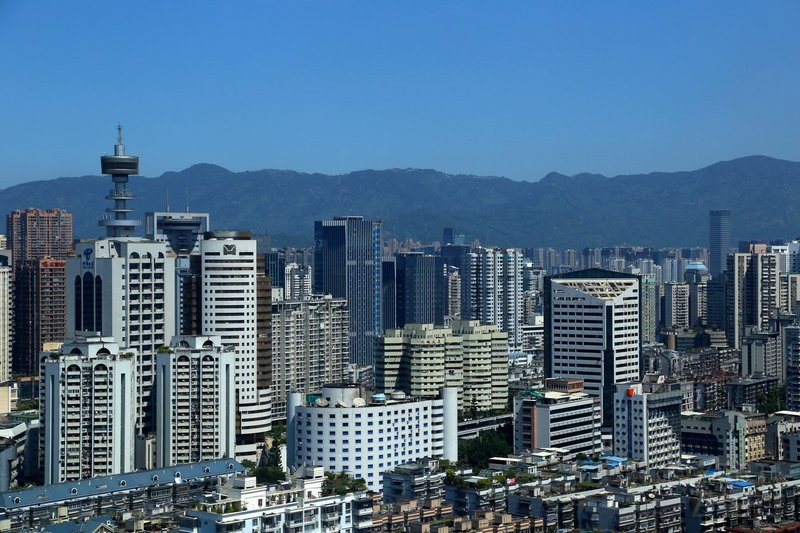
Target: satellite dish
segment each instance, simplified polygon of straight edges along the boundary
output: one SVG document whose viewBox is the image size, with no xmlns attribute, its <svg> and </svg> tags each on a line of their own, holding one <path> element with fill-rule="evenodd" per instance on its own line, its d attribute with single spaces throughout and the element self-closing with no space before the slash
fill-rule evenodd
<svg viewBox="0 0 800 533">
<path fill-rule="evenodd" d="M 315 405 L 319 407 L 327 407 L 329 404 L 329 402 L 323 398 L 319 398 L 315 400 Z"/>
<path fill-rule="evenodd" d="M 362 398 L 358 397 L 357 397 L 353 399 L 352 404 L 353 407 L 362 407 L 366 406 L 366 400 Z"/>
</svg>

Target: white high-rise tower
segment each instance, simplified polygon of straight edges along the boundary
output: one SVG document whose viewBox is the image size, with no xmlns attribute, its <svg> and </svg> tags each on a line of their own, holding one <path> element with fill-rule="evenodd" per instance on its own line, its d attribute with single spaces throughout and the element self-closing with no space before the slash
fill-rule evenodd
<svg viewBox="0 0 800 533">
<path fill-rule="evenodd" d="M 135 353 L 136 433 L 142 437 L 153 434 L 153 385 L 157 350 L 168 343 L 175 334 L 174 270 L 176 261 L 166 253 L 168 244 L 133 236 L 133 231 L 140 223 L 127 217 L 130 212 L 126 202 L 134 197 L 127 187 L 128 175 L 138 173 L 138 157 L 126 155 L 120 134 L 113 156 L 101 156 L 102 172 L 111 176 L 115 187 L 106 197 L 115 203 L 107 211 L 111 214 L 101 219 L 99 224 L 107 229 L 107 238 L 79 241 L 76 245 L 76 256 L 67 259 L 67 335 L 80 334 L 90 336 L 113 337 L 123 351 L 129 350 Z M 147 461 L 139 466 L 149 466 Z"/>
<path fill-rule="evenodd" d="M 256 460 L 260 448 L 264 445 L 265 434 L 271 429 L 271 361 L 260 361 L 258 346 L 258 277 L 257 242 L 250 238 L 249 232 L 227 231 L 208 232 L 200 243 L 201 277 L 202 334 L 219 336 L 223 346 L 234 348 L 236 355 L 236 369 L 235 382 L 237 397 L 239 426 L 237 431 L 236 458 Z"/>
</svg>

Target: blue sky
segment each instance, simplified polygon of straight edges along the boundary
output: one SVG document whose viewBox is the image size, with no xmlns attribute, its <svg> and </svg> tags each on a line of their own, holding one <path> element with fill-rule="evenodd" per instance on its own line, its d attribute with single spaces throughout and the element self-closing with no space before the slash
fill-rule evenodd
<svg viewBox="0 0 800 533">
<path fill-rule="evenodd" d="M 615 174 L 698 168 L 717 161 L 756 153 L 800 161 L 800 2 L 624 2 L 384 1 L 86 2 L 0 0 L 0 187 L 26 180 L 99 173 L 98 155 L 112 150 L 117 122 L 124 124 L 127 150 L 142 157 L 142 174 L 151 176 L 206 161 L 238 171 L 273 168 L 339 173 L 365 168 L 422 167 L 452 172 L 537 180 L 549 171 Z"/>
</svg>

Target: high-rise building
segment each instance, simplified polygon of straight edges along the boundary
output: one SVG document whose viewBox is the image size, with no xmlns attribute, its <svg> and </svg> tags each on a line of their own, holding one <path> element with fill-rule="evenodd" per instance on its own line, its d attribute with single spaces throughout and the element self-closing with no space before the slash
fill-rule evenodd
<svg viewBox="0 0 800 533">
<path fill-rule="evenodd" d="M 170 256 L 167 243 L 132 236 L 140 221 L 129 219 L 128 214 L 132 211 L 126 204 L 134 195 L 127 189 L 128 175 L 138 173 L 138 157 L 126 155 L 120 136 L 112 156 L 101 156 L 102 173 L 110 175 L 115 187 L 106 197 L 114 202 L 99 223 L 106 228 L 107 238 L 77 242 L 76 248 L 77 256 L 68 258 L 66 279 L 67 297 L 67 336 L 78 334 L 113 338 L 123 350 L 134 352 L 136 413 L 136 433 L 143 437 L 153 434 L 153 382 L 155 375 L 155 361 L 157 350 L 168 343 L 175 333 L 175 258 Z"/>
<path fill-rule="evenodd" d="M 233 457 L 236 437 L 235 353 L 233 346 L 223 347 L 220 336 L 180 336 L 172 339 L 170 350 L 159 350 L 156 363 L 156 396 L 158 408 L 156 418 L 156 463 L 158 468 L 181 464 Z"/>
<path fill-rule="evenodd" d="M 268 283 L 269 279 L 260 275 L 256 241 L 252 239 L 249 232 L 237 231 L 216 231 L 206 233 L 200 244 L 200 268 L 202 313 L 201 324 L 201 335 L 219 335 L 223 346 L 234 348 L 236 356 L 237 426 L 236 458 L 255 460 L 264 445 L 264 440 L 271 427 L 271 394 L 272 364 L 269 346 L 264 346 L 262 341 L 271 336 L 271 324 L 259 323 L 259 317 L 264 311 L 261 307 L 268 306 L 267 314 L 272 315 Z M 267 288 L 261 287 L 262 281 L 267 281 Z"/>
<path fill-rule="evenodd" d="M 199 279 L 196 275 L 198 270 L 199 244 L 205 232 L 210 231 L 210 218 L 209 213 L 187 212 L 150 212 L 146 214 L 145 231 L 147 239 L 167 243 L 167 257 L 174 258 L 175 263 L 174 302 L 176 332 L 189 334 L 199 328 L 199 301 L 192 290 L 187 290 L 187 286 L 198 283 Z M 184 295 L 188 297 L 188 301 L 184 301 Z"/>
<path fill-rule="evenodd" d="M 44 476 L 45 484 L 130 472 L 134 469 L 134 424 L 136 412 L 135 387 L 136 380 L 134 354 L 120 351 L 118 344 L 110 337 L 91 336 L 68 339 L 58 353 L 42 353 L 40 396 L 40 432 L 43 432 Z"/>
<path fill-rule="evenodd" d="M 443 291 L 443 278 L 441 258 L 416 252 L 400 253 L 395 257 L 396 265 L 396 291 L 397 327 L 401 328 L 408 324 L 431 323 L 439 325 L 443 323 L 444 312 Z"/>
<path fill-rule="evenodd" d="M 458 227 L 444 227 L 443 232 L 442 245 L 446 245 L 450 244 L 455 245 L 466 245 L 466 238 L 462 228 Z"/>
<path fill-rule="evenodd" d="M 14 338 L 12 367 L 14 371 L 26 374 L 36 374 L 39 354 L 45 342 L 60 342 L 64 339 L 66 330 L 66 299 L 65 284 L 66 266 L 65 259 L 74 255 L 72 236 L 72 214 L 59 209 L 44 210 L 31 208 L 26 210 L 17 210 L 7 215 L 7 224 L 14 265 L 13 282 L 14 299 Z"/>
<path fill-rule="evenodd" d="M 508 394 L 508 334 L 499 330 L 497 326 L 482 324 L 476 320 L 460 320 L 450 322 L 453 334 L 462 337 L 463 357 L 464 387 L 463 404 L 465 409 L 488 410 L 501 410 L 507 408 Z"/>
<path fill-rule="evenodd" d="M 38 260 L 46 257 L 61 259 L 74 255 L 73 244 L 72 214 L 60 209 L 54 209 L 46 210 L 31 208 L 25 210 L 16 210 L 7 215 L 7 237 L 15 262 Z"/>
<path fill-rule="evenodd" d="M 311 296 L 312 292 L 312 270 L 309 266 L 305 266 L 294 263 L 288 263 L 285 268 L 284 281 L 283 285 L 284 291 L 284 299 L 289 300 L 301 300 Z"/>
<path fill-rule="evenodd" d="M 408 399 L 401 392 L 387 397 L 382 392 L 365 398 L 357 385 L 332 385 L 323 388 L 317 401 L 308 403 L 304 394 L 290 393 L 287 403 L 287 464 L 291 469 L 304 463 L 324 466 L 326 471 L 351 473 L 357 479 L 364 479 L 369 490 L 380 490 L 383 472 L 402 464 L 425 458 L 442 458 L 454 462 L 458 460 L 458 401 L 456 389 L 444 388 L 437 398 L 419 399 Z M 362 429 L 357 429 L 360 422 Z"/>
<path fill-rule="evenodd" d="M 521 349 L 522 343 L 522 306 L 523 300 L 522 281 L 523 263 L 521 249 L 477 248 L 470 256 L 470 293 L 471 309 L 470 316 L 484 324 L 496 325 L 500 329 L 508 334 L 509 350 L 514 351 Z"/>
<path fill-rule="evenodd" d="M 727 257 L 726 282 L 726 333 L 729 346 L 740 348 L 742 338 L 747 332 L 747 327 L 755 327 L 763 331 L 768 331 L 770 314 L 781 307 L 780 294 L 780 282 L 779 255 L 772 253 L 732 253 Z"/>
<path fill-rule="evenodd" d="M 669 282 L 665 284 L 664 304 L 663 327 L 668 329 L 673 328 L 685 328 L 689 326 L 689 311 L 690 289 L 688 284 L 684 283 Z"/>
<path fill-rule="evenodd" d="M 285 250 L 273 249 L 265 253 L 266 269 L 266 273 L 272 280 L 272 285 L 275 287 L 284 287 L 285 277 L 285 272 L 287 263 Z"/>
<path fill-rule="evenodd" d="M 615 455 L 645 462 L 648 468 L 659 468 L 680 463 L 681 443 L 681 406 L 683 397 L 680 383 L 665 383 L 662 376 L 655 378 L 649 374 L 643 383 L 617 384 L 614 399 L 614 423 L 613 448 Z"/>
<path fill-rule="evenodd" d="M 786 369 L 785 398 L 787 410 L 796 411 L 800 411 L 800 325 L 793 325 L 785 328 L 785 353 Z"/>
<path fill-rule="evenodd" d="M 443 265 L 444 275 L 444 290 L 445 296 L 444 313 L 445 311 L 444 320 L 445 325 L 449 324 L 452 320 L 459 320 L 461 317 L 461 277 L 458 268 L 450 265 Z"/>
<path fill-rule="evenodd" d="M 472 292 L 471 287 L 472 280 L 470 264 L 470 247 L 465 245 L 443 245 L 440 249 L 439 254 L 442 258 L 444 264 L 458 269 L 461 284 L 460 289 L 460 298 L 461 302 L 460 319 L 467 320 L 471 318 L 471 296 Z"/>
<path fill-rule="evenodd" d="M 290 392 L 313 393 L 319 392 L 323 384 L 343 382 L 343 369 L 348 360 L 349 333 L 347 301 L 343 298 L 334 298 L 329 295 L 310 297 L 304 300 L 274 302 L 272 306 L 273 414 L 280 417 L 286 410 L 286 397 Z"/>
<path fill-rule="evenodd" d="M 727 209 L 721 210 L 711 210 L 709 217 L 709 272 L 712 277 L 717 277 L 727 268 L 727 257 L 731 247 L 731 211 Z"/>
<path fill-rule="evenodd" d="M 692 261 L 688 265 L 684 273 L 684 280 L 689 286 L 689 325 L 692 327 L 700 327 L 707 325 L 708 315 L 708 283 L 709 279 L 708 270 L 702 262 L 696 261 Z"/>
<path fill-rule="evenodd" d="M 656 280 L 656 275 L 652 273 L 642 273 L 640 277 L 642 300 L 640 312 L 642 327 L 642 344 L 655 344 L 659 313 L 659 286 Z"/>
<path fill-rule="evenodd" d="M 611 427 L 613 419 L 613 397 L 617 384 L 633 382 L 639 379 L 641 341 L 640 324 L 641 294 L 639 276 L 598 269 L 588 269 L 545 278 L 545 319 L 544 356 L 545 376 L 583 380 L 586 392 L 601 399 L 604 426 Z"/>
<path fill-rule="evenodd" d="M 434 397 L 443 386 L 457 388 L 461 409 L 465 409 L 464 400 L 463 338 L 455 335 L 449 327 L 436 327 L 432 324 L 408 324 L 402 329 L 386 330 L 383 337 L 377 340 L 378 344 L 375 364 L 375 389 L 387 392 L 401 391 L 414 397 Z"/>
<path fill-rule="evenodd" d="M 18 262 L 14 282 L 15 323 L 12 367 L 15 372 L 32 376 L 38 372 L 39 354 L 46 343 L 62 342 L 66 336 L 67 318 L 66 283 L 66 259 L 44 259 Z"/>
<path fill-rule="evenodd" d="M 12 283 L 12 271 L 10 267 L 4 266 L 0 266 L 0 384 L 9 380 L 11 376 L 11 359 L 13 338 L 12 331 L 12 318 L 13 314 L 11 285 Z"/>
<path fill-rule="evenodd" d="M 383 293 L 382 274 L 382 252 L 383 244 L 380 221 L 370 221 L 358 216 L 348 216 L 315 222 L 314 292 L 318 294 L 328 293 L 337 298 L 346 298 L 350 312 L 350 362 L 365 366 L 372 366 L 374 357 L 375 337 L 379 337 L 383 331 L 382 308 Z"/>
</svg>

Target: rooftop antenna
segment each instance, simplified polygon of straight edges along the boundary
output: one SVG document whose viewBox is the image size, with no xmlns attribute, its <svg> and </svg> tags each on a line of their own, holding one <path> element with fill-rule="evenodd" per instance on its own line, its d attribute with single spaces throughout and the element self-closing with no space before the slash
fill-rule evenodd
<svg viewBox="0 0 800 533">
<path fill-rule="evenodd" d="M 167 184 L 166 191 L 166 211 L 169 212 L 170 212 L 169 196 L 169 187 Z"/>
<path fill-rule="evenodd" d="M 188 187 L 185 191 L 185 202 L 186 208 L 185 206 L 186 213 L 189 213 L 189 202 Z"/>
</svg>

